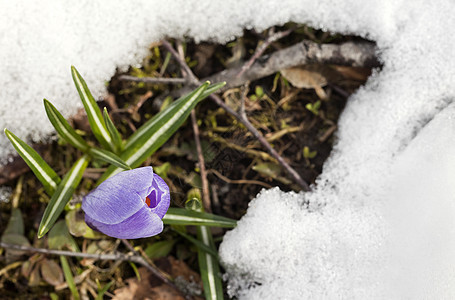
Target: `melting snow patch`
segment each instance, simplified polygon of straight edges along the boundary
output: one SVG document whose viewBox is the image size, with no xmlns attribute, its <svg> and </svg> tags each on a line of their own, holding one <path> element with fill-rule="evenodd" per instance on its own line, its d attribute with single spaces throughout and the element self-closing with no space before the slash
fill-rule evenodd
<svg viewBox="0 0 455 300">
<path fill-rule="evenodd" d="M 380 6 L 371 8 L 370 4 L 351 5 L 351 1 L 345 1 L 346 7 L 325 8 L 313 21 L 331 30 L 344 32 L 350 30 L 373 38 L 377 41 L 384 69 L 370 78 L 367 84 L 352 96 L 339 122 L 338 141 L 312 193 L 296 195 L 283 193 L 275 189 L 262 193 L 254 200 L 237 228 L 226 235 L 220 251 L 228 272 L 230 293 L 243 299 L 455 299 L 455 190 L 454 185 L 455 173 L 455 110 L 452 104 L 455 94 L 455 56 L 453 52 L 455 42 L 450 33 L 455 21 L 451 16 L 455 11 L 455 5 L 447 1 L 439 1 L 430 5 L 420 1 L 392 3 L 382 1 Z"/>
</svg>

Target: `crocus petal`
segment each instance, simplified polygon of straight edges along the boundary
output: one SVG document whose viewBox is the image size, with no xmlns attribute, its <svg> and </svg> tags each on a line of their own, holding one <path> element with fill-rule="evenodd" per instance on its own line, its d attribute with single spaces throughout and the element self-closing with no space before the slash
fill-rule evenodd
<svg viewBox="0 0 455 300">
<path fill-rule="evenodd" d="M 154 174 L 152 167 L 146 167 L 122 172 L 108 179 L 102 183 L 94 190 L 85 197 L 82 204 L 82 208 L 87 216 L 99 222 L 107 224 L 116 224 L 121 222 L 130 217 L 146 205 L 144 201 L 145 197 L 151 192 Z"/>
<path fill-rule="evenodd" d="M 148 166 L 148 167 L 137 168 L 135 169 L 121 172 L 109 178 L 100 185 L 100 186 L 106 182 L 109 182 L 109 184 L 121 187 L 132 192 L 137 192 L 143 200 L 151 191 L 153 178 L 155 175 L 152 167 Z"/>
<path fill-rule="evenodd" d="M 112 237 L 124 239 L 128 239 L 145 238 L 159 234 L 163 229 L 163 223 L 160 217 L 156 214 L 152 213 L 148 207 L 144 205 L 140 210 L 128 218 L 117 224 L 107 224 L 99 222 L 87 215 L 85 217 L 86 223 L 92 228 Z"/>
<path fill-rule="evenodd" d="M 131 239 L 149 237 L 160 233 L 163 229 L 163 224 L 162 219 L 169 207 L 170 201 L 170 195 L 168 187 L 162 178 L 153 173 L 152 167 L 145 167 L 119 173 L 108 179 L 101 184 L 83 199 L 82 208 L 85 212 L 85 221 L 89 226 L 110 236 L 118 238 L 126 238 Z"/>
<path fill-rule="evenodd" d="M 158 204 L 154 207 L 150 207 L 151 211 L 155 213 L 162 219 L 166 213 L 170 205 L 170 194 L 169 189 L 167 185 L 163 179 L 159 176 L 155 174 L 154 177 L 153 181 L 153 186 L 155 194 L 156 199 L 158 199 Z"/>
</svg>

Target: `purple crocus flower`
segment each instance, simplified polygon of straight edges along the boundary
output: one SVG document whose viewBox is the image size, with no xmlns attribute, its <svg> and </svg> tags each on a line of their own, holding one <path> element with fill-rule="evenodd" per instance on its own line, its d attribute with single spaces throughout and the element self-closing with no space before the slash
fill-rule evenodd
<svg viewBox="0 0 455 300">
<path fill-rule="evenodd" d="M 170 206 L 170 195 L 168 186 L 161 177 L 153 173 L 152 167 L 145 167 L 121 172 L 104 181 L 94 190 L 84 197 L 82 207 L 85 213 L 85 221 L 92 228 L 112 237 L 127 239 L 143 238 L 153 236 L 159 234 L 163 229 L 163 224 L 162 219 Z"/>
</svg>

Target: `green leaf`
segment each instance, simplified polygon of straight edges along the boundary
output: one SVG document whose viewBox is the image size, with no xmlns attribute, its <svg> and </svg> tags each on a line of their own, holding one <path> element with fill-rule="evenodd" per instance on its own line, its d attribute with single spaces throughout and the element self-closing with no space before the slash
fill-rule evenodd
<svg viewBox="0 0 455 300">
<path fill-rule="evenodd" d="M 126 143 L 125 147 L 125 151 L 137 148 L 141 141 L 148 140 L 151 135 L 153 135 L 156 130 L 162 127 L 167 124 L 166 128 L 173 125 L 173 123 L 169 123 L 169 119 L 179 119 L 185 112 L 189 110 L 188 115 L 194 105 L 203 99 L 199 98 L 209 85 L 210 83 L 206 82 L 198 88 L 187 95 L 178 99 L 171 104 L 164 110 L 156 115 L 148 121 L 129 137 Z M 178 122 L 178 120 L 173 120 L 174 123 Z M 187 108 L 191 107 L 191 109 Z"/>
<path fill-rule="evenodd" d="M 204 288 L 204 293 L 207 300 L 224 299 L 223 295 L 223 291 L 221 275 L 217 258 L 209 253 L 198 248 L 198 257 L 199 267 Z M 209 228 L 205 226 L 196 227 L 197 231 L 198 239 L 205 245 L 216 250 L 211 233 Z"/>
<path fill-rule="evenodd" d="M 191 198 L 193 199 L 188 199 L 185 203 L 185 208 L 189 210 L 198 210 L 202 208 L 202 205 L 201 200 L 200 202 L 198 198 Z"/>
<path fill-rule="evenodd" d="M 200 200 L 201 198 L 200 190 L 197 188 L 193 188 L 187 192 L 187 200 L 185 203 L 185 208 L 190 211 L 201 211 L 203 208 L 202 201 Z"/>
<path fill-rule="evenodd" d="M 201 250 L 202 250 L 214 256 L 214 257 L 218 259 L 218 252 L 213 249 L 205 244 L 201 242 L 197 239 L 188 234 L 185 233 L 178 230 L 175 230 L 176 232 L 188 240 Z"/>
<path fill-rule="evenodd" d="M 314 158 L 317 154 L 317 151 L 310 151 L 309 147 L 305 146 L 303 150 L 304 159 L 305 158 L 310 159 Z"/>
<path fill-rule="evenodd" d="M 36 151 L 21 140 L 11 132 L 5 128 L 4 132 L 16 150 L 19 154 L 24 160 L 30 168 L 41 183 L 42 183 L 45 190 L 50 197 L 54 192 L 61 180 L 59 176 L 53 170 Z"/>
<path fill-rule="evenodd" d="M 211 249 L 213 251 L 207 251 L 202 247 L 198 247 L 198 258 L 199 268 L 204 288 L 205 299 L 211 300 L 224 299 L 222 281 L 220 273 L 217 250 L 214 243 L 210 228 L 206 226 L 198 226 L 196 229 L 199 242 L 207 248 Z M 195 189 L 188 195 L 201 202 L 200 193 L 198 197 L 199 190 Z M 195 212 L 203 213 L 204 208 L 202 206 L 198 210 L 192 211 Z M 216 254 L 212 256 L 211 252 L 215 252 Z"/>
<path fill-rule="evenodd" d="M 256 86 L 255 89 L 255 94 L 257 97 L 258 98 L 262 98 L 264 95 L 265 94 L 263 88 L 260 86 Z"/>
<path fill-rule="evenodd" d="M 43 101 L 47 115 L 50 121 L 60 136 L 73 146 L 85 152 L 89 149 L 89 146 L 79 134 L 77 134 L 75 130 L 70 126 L 66 120 L 61 114 L 48 100 L 44 99 Z"/>
<path fill-rule="evenodd" d="M 102 149 L 91 147 L 85 142 L 82 138 L 68 123 L 56 108 L 48 101 L 44 98 L 44 103 L 47 114 L 51 122 L 58 133 L 63 138 L 69 143 L 75 147 L 91 155 L 96 158 L 109 163 L 113 165 L 126 170 L 131 169 L 122 159 L 115 154 L 109 151 Z"/>
<path fill-rule="evenodd" d="M 226 82 L 219 82 L 221 83 L 216 83 L 209 86 L 202 94 L 199 99 L 199 101 L 203 100 L 204 99 L 221 88 L 226 85 Z"/>
<path fill-rule="evenodd" d="M 56 221 L 60 214 L 63 210 L 65 206 L 72 196 L 81 179 L 85 169 L 89 162 L 89 156 L 84 155 L 79 159 L 78 159 L 70 170 L 65 176 L 58 186 L 55 192 L 52 196 L 50 202 L 46 208 L 39 227 L 38 232 L 38 237 L 41 238 L 46 234 Z"/>
<path fill-rule="evenodd" d="M 52 300 L 59 300 L 59 298 L 57 294 L 52 292 L 52 293 L 49 294 L 49 295 L 51 299 Z"/>
<path fill-rule="evenodd" d="M 192 108 L 181 112 L 181 109 L 190 106 L 194 107 L 198 103 L 204 99 L 209 95 L 221 87 L 225 85 L 225 83 L 221 83 L 210 85 L 207 82 L 191 93 L 176 100 L 172 103 L 164 110 L 156 115 L 137 130 L 127 141 L 126 146 L 125 144 L 126 149 L 133 148 L 143 140 L 147 140 L 148 136 L 153 133 L 153 129 L 157 129 L 167 123 L 167 120 L 177 113 L 181 113 L 181 115 L 186 115 L 185 120 Z M 183 123 L 184 119 L 180 122 Z"/>
<path fill-rule="evenodd" d="M 236 221 L 228 218 L 207 213 L 202 212 L 190 211 L 186 209 L 178 208 L 170 208 L 166 214 L 163 219 L 164 224 L 172 225 L 193 225 L 215 227 L 234 228 L 236 225 Z"/>
<path fill-rule="evenodd" d="M 105 149 L 115 150 L 115 144 L 108 131 L 100 110 L 96 102 L 87 86 L 85 81 L 74 66 L 71 66 L 72 77 L 81 99 L 88 117 L 88 120 L 92 130 L 96 138 Z"/>
<path fill-rule="evenodd" d="M 259 163 L 251 168 L 253 169 L 253 170 L 265 176 L 270 177 L 275 179 L 280 176 L 281 170 L 282 170 L 280 165 L 271 162 L 267 162 L 265 163 Z"/>
<path fill-rule="evenodd" d="M 68 123 L 56 108 L 48 101 L 44 98 L 44 103 L 47 115 L 48 115 L 49 119 L 58 133 L 63 138 L 69 143 L 75 147 L 91 155 L 96 158 L 109 163 L 113 165 L 126 170 L 131 169 L 122 159 L 115 154 L 109 151 L 102 149 L 91 147 L 85 142 L 82 138 Z"/>
<path fill-rule="evenodd" d="M 141 277 L 137 267 L 135 263 L 131 262 L 129 262 L 130 265 L 134 272 L 136 276 L 138 281 L 141 281 Z"/>
<path fill-rule="evenodd" d="M 55 249 L 60 250 L 69 249 L 74 252 L 81 252 L 76 242 L 71 235 L 66 224 L 65 220 L 61 220 L 55 223 L 55 224 L 49 232 L 48 239 L 48 245 L 50 249 Z"/>
<path fill-rule="evenodd" d="M 320 100 L 316 101 L 313 105 L 313 103 L 309 103 L 305 105 L 306 109 L 307 109 L 313 113 L 313 114 L 318 115 L 319 113 L 319 109 L 321 105 L 321 101 Z"/>
<path fill-rule="evenodd" d="M 104 295 L 115 282 L 113 279 L 112 281 L 106 284 L 103 288 L 99 289 L 98 296 L 97 294 L 96 300 L 102 300 L 104 299 Z"/>
<path fill-rule="evenodd" d="M 103 117 L 107 128 L 109 133 L 112 138 L 115 149 L 115 153 L 120 153 L 123 149 L 123 142 L 120 134 L 109 116 L 108 112 L 106 107 L 105 106 L 103 113 Z"/>
<path fill-rule="evenodd" d="M 73 299 L 78 300 L 80 299 L 80 297 L 76 287 L 71 269 L 65 256 L 60 256 L 60 259 L 65 279 L 71 292 L 73 297 Z"/>
<path fill-rule="evenodd" d="M 103 149 L 95 148 L 90 148 L 88 152 L 91 155 L 95 158 L 96 158 L 111 164 L 117 167 L 125 170 L 129 170 L 131 169 L 122 159 L 112 152 Z"/>
<path fill-rule="evenodd" d="M 30 244 L 27 238 L 23 235 L 14 233 L 9 233 L 11 234 L 4 234 L 1 239 L 2 242 L 5 243 L 17 245 L 28 246 L 29 248 Z M 26 252 L 19 250 L 10 249 L 9 252 L 15 254 L 20 255 Z"/>
<path fill-rule="evenodd" d="M 84 216 L 80 208 L 78 210 L 74 209 L 66 213 L 65 219 L 68 230 L 71 235 L 78 237 L 82 236 L 89 239 L 100 239 L 105 237 L 105 235 L 88 227 L 84 220 Z"/>
<path fill-rule="evenodd" d="M 167 174 L 170 168 L 171 168 L 171 164 L 169 162 L 165 162 L 160 166 L 154 166 L 154 172 L 164 179 L 165 178 L 169 177 L 168 176 Z"/>
<path fill-rule="evenodd" d="M 18 245 L 30 246 L 28 239 L 24 235 L 24 226 L 23 219 L 21 211 L 17 208 L 12 208 L 12 212 L 7 227 L 3 233 L 1 237 L 1 242 Z M 8 251 L 8 255 L 17 256 L 23 255 L 25 252 L 9 249 Z"/>
<path fill-rule="evenodd" d="M 11 215 L 10 220 L 9 218 L 8 224 L 4 232 L 3 231 L 3 235 L 12 234 L 18 234 L 23 235 L 24 233 L 24 226 L 22 214 L 19 208 L 12 208 Z"/>
<path fill-rule="evenodd" d="M 204 93 L 209 85 L 208 81 L 188 95 L 177 100 L 170 105 L 164 110 L 160 112 L 138 129 L 126 142 L 125 149 L 120 156 L 125 162 L 133 168 L 137 167 L 143 162 L 171 137 L 171 136 L 185 121 L 196 104 L 209 94 Z M 113 175 L 118 173 L 122 170 L 120 168 L 111 166 L 103 175 L 98 182 L 99 183 Z M 216 87 L 218 88 L 224 84 L 217 84 Z M 215 89 L 212 87 L 209 89 L 213 92 Z"/>
<path fill-rule="evenodd" d="M 162 241 L 154 242 L 148 245 L 144 251 L 150 259 L 154 259 L 162 257 L 167 256 L 172 249 L 174 245 L 176 242 L 176 240 L 166 240 Z"/>
</svg>

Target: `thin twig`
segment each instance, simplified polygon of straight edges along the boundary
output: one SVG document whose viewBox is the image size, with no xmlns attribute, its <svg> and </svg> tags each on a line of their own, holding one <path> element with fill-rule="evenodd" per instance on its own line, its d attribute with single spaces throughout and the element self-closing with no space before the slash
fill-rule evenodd
<svg viewBox="0 0 455 300">
<path fill-rule="evenodd" d="M 241 104 L 239 113 L 241 117 L 246 119 L 247 117 L 245 109 L 245 100 L 247 97 L 249 90 L 249 86 L 250 82 L 248 81 L 244 84 L 241 99 Z"/>
<path fill-rule="evenodd" d="M 121 75 L 120 77 L 119 75 L 119 80 L 124 81 L 142 82 L 147 83 L 153 83 L 158 84 L 156 83 L 171 84 L 180 84 L 185 83 L 188 81 L 184 78 L 165 78 L 145 77 L 138 77 L 127 75 Z"/>
<path fill-rule="evenodd" d="M 295 28 L 292 28 L 285 31 L 275 33 L 269 36 L 263 43 L 263 44 L 258 47 L 253 55 L 242 67 L 240 71 L 236 76 L 236 77 L 240 77 L 244 72 L 250 68 L 253 64 L 264 52 L 269 46 L 272 43 L 290 34 L 294 29 Z"/>
<path fill-rule="evenodd" d="M 309 191 L 310 189 L 308 185 L 300 176 L 273 148 L 267 141 L 261 133 L 253 126 L 249 120 L 239 114 L 232 109 L 227 105 L 224 102 L 218 95 L 212 94 L 209 97 L 215 102 L 229 113 L 235 117 L 252 133 L 254 137 L 258 139 L 259 141 L 267 150 L 283 167 L 291 176 L 296 183 L 305 191 Z"/>
<path fill-rule="evenodd" d="M 272 186 L 266 183 L 256 180 L 252 180 L 242 179 L 236 180 L 230 179 L 223 175 L 221 173 L 214 169 L 210 169 L 209 168 L 208 173 L 212 173 L 224 181 L 228 183 L 239 184 L 253 184 L 260 185 L 264 187 L 269 189 L 273 187 Z"/>
<path fill-rule="evenodd" d="M 184 60 L 182 60 L 177 52 L 168 41 L 164 40 L 163 39 L 162 43 L 165 48 L 170 52 L 180 65 L 181 67 L 184 71 L 190 82 L 190 83 L 194 84 L 198 84 L 200 80 L 198 80 Z"/>
<path fill-rule="evenodd" d="M 252 125 L 246 116 L 243 116 L 238 113 L 225 104 L 221 98 L 215 94 L 211 94 L 209 97 L 215 102 L 229 113 L 238 119 L 259 141 L 267 150 L 282 166 L 291 176 L 296 183 L 305 191 L 309 191 L 310 190 L 309 186 L 291 166 L 277 153 L 267 141 L 261 133 Z M 199 80 L 195 76 L 184 60 L 182 60 L 177 52 L 167 41 L 162 41 L 163 45 L 167 50 L 173 54 L 175 58 L 182 68 L 187 74 L 188 78 L 191 78 L 191 82 L 194 82 L 194 84 L 200 84 Z"/>
<path fill-rule="evenodd" d="M 11 249 L 20 251 L 29 252 L 40 253 L 54 255 L 60 255 L 74 257 L 86 258 L 98 260 L 115 260 L 136 262 L 137 263 L 142 264 L 141 257 L 136 256 L 127 254 L 120 253 L 110 254 L 95 254 L 75 252 L 62 250 L 55 250 L 42 248 L 38 248 L 26 246 L 11 244 L 0 242 L 0 247 L 7 249 Z"/>
<path fill-rule="evenodd" d="M 206 212 L 212 212 L 209 190 L 209 185 L 207 177 L 207 171 L 206 171 L 204 158 L 201 145 L 200 138 L 199 130 L 196 117 L 194 108 L 191 112 L 192 125 L 194 134 L 194 138 L 198 155 L 199 166 L 200 170 L 202 185 L 203 202 L 204 208 Z"/>
<path fill-rule="evenodd" d="M 192 125 L 197 152 L 202 184 L 202 200 L 205 211 L 212 212 L 211 207 L 211 203 L 209 191 L 209 186 L 208 182 L 207 175 L 204 158 L 200 141 L 200 137 L 199 128 L 197 124 L 197 120 L 195 110 L 194 108 L 191 112 L 191 117 Z M 184 65 L 188 67 L 188 69 L 184 75 L 186 79 L 193 80 L 194 82 L 199 81 L 194 75 L 189 67 L 184 63 L 185 59 L 183 46 L 181 42 L 177 42 L 177 54 L 179 59 L 179 63 Z"/>
<path fill-rule="evenodd" d="M 176 290 L 180 292 L 181 292 L 168 276 L 154 265 L 153 262 L 147 260 L 149 259 L 145 257 L 138 253 L 134 248 L 129 242 L 129 241 L 125 239 L 121 239 L 122 243 L 133 253 L 135 257 L 138 257 L 141 262 L 140 264 L 144 266 L 150 271 L 157 277 L 170 286 Z"/>
<path fill-rule="evenodd" d="M 22 192 L 23 184 L 24 180 L 24 176 L 22 174 L 19 179 L 17 183 L 15 191 L 13 195 L 12 201 L 12 208 L 18 208 L 19 204 L 19 202 Z"/>
<path fill-rule="evenodd" d="M 373 68 L 382 66 L 376 56 L 376 48 L 374 43 L 368 42 L 347 42 L 340 44 L 318 44 L 307 40 L 301 42 L 291 46 L 257 58 L 250 68 L 245 71 L 239 77 L 238 74 L 242 71 L 242 67 L 227 69 L 202 79 L 202 82 L 208 81 L 213 82 L 226 82 L 226 86 L 221 90 L 225 90 L 242 85 L 247 81 L 253 81 L 276 73 L 283 69 L 309 64 L 328 64 L 349 66 L 356 67 L 364 67 Z M 189 87 L 183 87 L 175 96 L 180 96 L 189 92 Z"/>
<path fill-rule="evenodd" d="M 40 253 L 52 255 L 60 255 L 64 256 L 86 258 L 98 260 L 130 261 L 141 265 L 145 267 L 164 282 L 181 293 L 185 294 L 177 288 L 174 283 L 164 276 L 152 266 L 132 248 L 134 255 L 121 253 L 107 254 L 95 254 L 75 252 L 71 251 L 59 250 L 55 250 L 42 248 L 38 248 L 26 246 L 11 244 L 0 242 L 0 247 L 7 249 L 17 250 L 27 252 Z"/>
<path fill-rule="evenodd" d="M 197 152 L 202 184 L 202 199 L 204 208 L 206 212 L 212 212 L 210 196 L 209 191 L 209 187 L 205 165 L 205 162 L 201 146 L 199 129 L 196 116 L 195 109 L 191 110 L 191 117 L 192 125 Z M 184 54 L 182 44 L 178 42 L 178 52 L 181 60 L 184 61 Z M 192 74 L 193 74 L 194 79 L 198 80 L 190 70 L 186 78 L 191 78 Z"/>
</svg>

